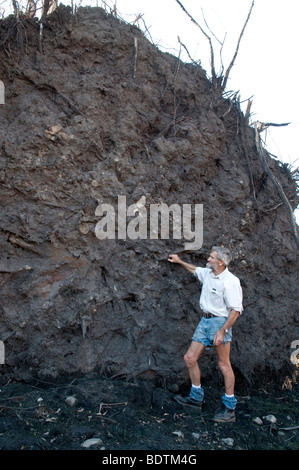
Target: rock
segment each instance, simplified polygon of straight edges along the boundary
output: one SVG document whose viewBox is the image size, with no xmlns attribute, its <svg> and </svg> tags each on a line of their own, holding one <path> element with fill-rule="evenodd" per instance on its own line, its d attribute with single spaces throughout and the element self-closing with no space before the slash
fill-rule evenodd
<svg viewBox="0 0 299 470">
<path fill-rule="evenodd" d="M 253 422 L 259 425 L 262 425 L 263 424 L 263 420 L 261 418 L 257 417 L 255 417 L 254 419 L 253 417 Z"/>
<path fill-rule="evenodd" d="M 103 443 L 102 439 L 98 438 L 90 438 L 83 442 L 81 446 L 85 448 L 90 448 L 92 446 L 98 445 L 102 445 Z"/>
<path fill-rule="evenodd" d="M 76 406 L 76 405 L 78 402 L 77 398 L 74 396 L 68 396 L 65 401 L 66 404 L 72 407 Z"/>
<path fill-rule="evenodd" d="M 184 433 L 183 435 L 182 431 L 175 431 L 171 433 L 179 437 L 180 438 L 184 438 Z"/>
<path fill-rule="evenodd" d="M 198 433 L 192 433 L 192 437 L 197 440 L 200 438 L 200 434 Z"/>
<path fill-rule="evenodd" d="M 59 132 L 62 128 L 62 126 L 60 125 L 53 125 L 51 129 L 47 130 L 45 130 L 45 133 L 49 135 L 53 136 Z"/>
<path fill-rule="evenodd" d="M 172 385 L 171 383 L 168 387 L 168 390 L 171 392 L 176 394 L 177 392 L 178 394 L 179 388 L 178 384 L 174 383 Z"/>
<path fill-rule="evenodd" d="M 264 422 L 271 423 L 271 424 L 275 424 L 277 421 L 276 417 L 274 415 L 270 414 L 269 415 L 263 416 L 263 418 Z"/>
<path fill-rule="evenodd" d="M 232 447 L 234 444 L 234 439 L 230 438 L 222 438 L 221 441 L 223 444 L 229 447 Z"/>
</svg>

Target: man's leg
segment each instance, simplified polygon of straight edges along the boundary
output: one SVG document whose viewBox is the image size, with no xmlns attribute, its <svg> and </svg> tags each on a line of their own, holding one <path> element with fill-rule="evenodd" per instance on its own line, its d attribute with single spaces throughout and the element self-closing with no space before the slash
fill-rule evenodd
<svg viewBox="0 0 299 470">
<path fill-rule="evenodd" d="M 201 355 L 205 349 L 205 345 L 203 343 L 199 342 L 192 341 L 190 346 L 184 357 L 184 360 L 188 369 L 189 376 L 192 384 L 198 387 L 201 383 L 201 376 L 198 361 Z"/>
<path fill-rule="evenodd" d="M 191 389 L 190 395 L 187 397 L 181 397 L 180 395 L 176 395 L 174 398 L 179 404 L 185 405 L 194 406 L 201 409 L 204 393 L 201 387 L 201 379 L 200 370 L 198 364 L 198 360 L 205 348 L 204 343 L 192 341 L 190 346 L 184 357 L 185 362 L 188 369 L 189 376 L 192 384 Z"/>
<path fill-rule="evenodd" d="M 218 365 L 224 377 L 225 391 L 227 395 L 234 395 L 235 378 L 234 373 L 231 366 L 230 357 L 230 342 L 226 342 L 228 343 L 223 343 L 215 347 L 217 355 Z"/>
<path fill-rule="evenodd" d="M 224 405 L 222 409 L 219 413 L 215 415 L 214 420 L 220 422 L 235 422 L 235 409 L 237 401 L 234 396 L 235 376 L 231 365 L 230 358 L 230 342 L 224 343 L 226 344 L 221 344 L 215 347 L 218 361 L 218 365 L 222 373 L 224 378 L 225 390 L 225 394 L 222 398 L 223 404 Z"/>
</svg>

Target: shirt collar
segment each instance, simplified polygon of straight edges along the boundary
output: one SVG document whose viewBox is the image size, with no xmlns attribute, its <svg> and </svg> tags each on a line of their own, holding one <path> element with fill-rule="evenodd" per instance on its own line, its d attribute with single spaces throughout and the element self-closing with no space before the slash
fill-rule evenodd
<svg viewBox="0 0 299 470">
<path fill-rule="evenodd" d="M 219 274 L 215 275 L 214 274 L 212 270 L 211 269 L 211 274 L 214 279 L 221 279 L 226 276 L 227 272 L 228 272 L 228 268 L 226 267 L 224 271 Z"/>
</svg>

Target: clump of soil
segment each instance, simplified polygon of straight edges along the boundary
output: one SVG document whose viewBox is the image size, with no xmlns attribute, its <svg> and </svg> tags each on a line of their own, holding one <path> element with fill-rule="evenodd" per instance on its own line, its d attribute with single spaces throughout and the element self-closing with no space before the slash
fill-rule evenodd
<svg viewBox="0 0 299 470">
<path fill-rule="evenodd" d="M 58 383 L 49 383 L 33 380 L 29 383 L 8 381 L 8 375 L 2 377 L 0 396 L 0 449 L 5 450 L 68 450 L 101 449 L 104 456 L 115 451 L 128 450 L 132 456 L 136 450 L 151 451 L 191 451 L 195 453 L 199 450 L 298 450 L 299 444 L 299 412 L 298 383 L 289 381 L 292 386 L 281 388 L 269 384 L 246 393 L 246 388 L 237 395 L 238 403 L 236 423 L 219 424 L 213 421 L 214 414 L 221 403 L 220 397 L 222 390 L 218 388 L 205 387 L 206 401 L 201 413 L 191 408 L 184 408 L 173 401 L 173 392 L 147 382 L 134 380 L 128 381 L 104 378 L 94 373 L 81 377 L 62 378 Z M 265 417 L 273 414 L 277 422 L 271 423 Z M 74 403 L 68 404 L 67 397 L 73 397 Z M 255 418 L 260 418 L 260 424 L 254 422 Z"/>
</svg>

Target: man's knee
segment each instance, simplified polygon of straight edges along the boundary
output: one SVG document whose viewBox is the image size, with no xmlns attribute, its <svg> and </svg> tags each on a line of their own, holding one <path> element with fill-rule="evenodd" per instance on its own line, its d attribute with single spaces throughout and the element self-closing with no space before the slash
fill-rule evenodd
<svg viewBox="0 0 299 470">
<path fill-rule="evenodd" d="M 188 368 L 190 368 L 197 364 L 197 362 L 205 349 L 205 347 L 203 343 L 199 342 L 192 342 L 190 347 L 184 356 L 184 360 Z"/>
<path fill-rule="evenodd" d="M 221 371 L 224 375 L 233 371 L 232 370 L 231 364 L 229 359 L 226 360 L 218 359 L 218 366 Z"/>
<path fill-rule="evenodd" d="M 184 360 L 188 368 L 192 367 L 197 363 L 198 357 L 193 353 L 188 351 L 184 356 Z"/>
</svg>

